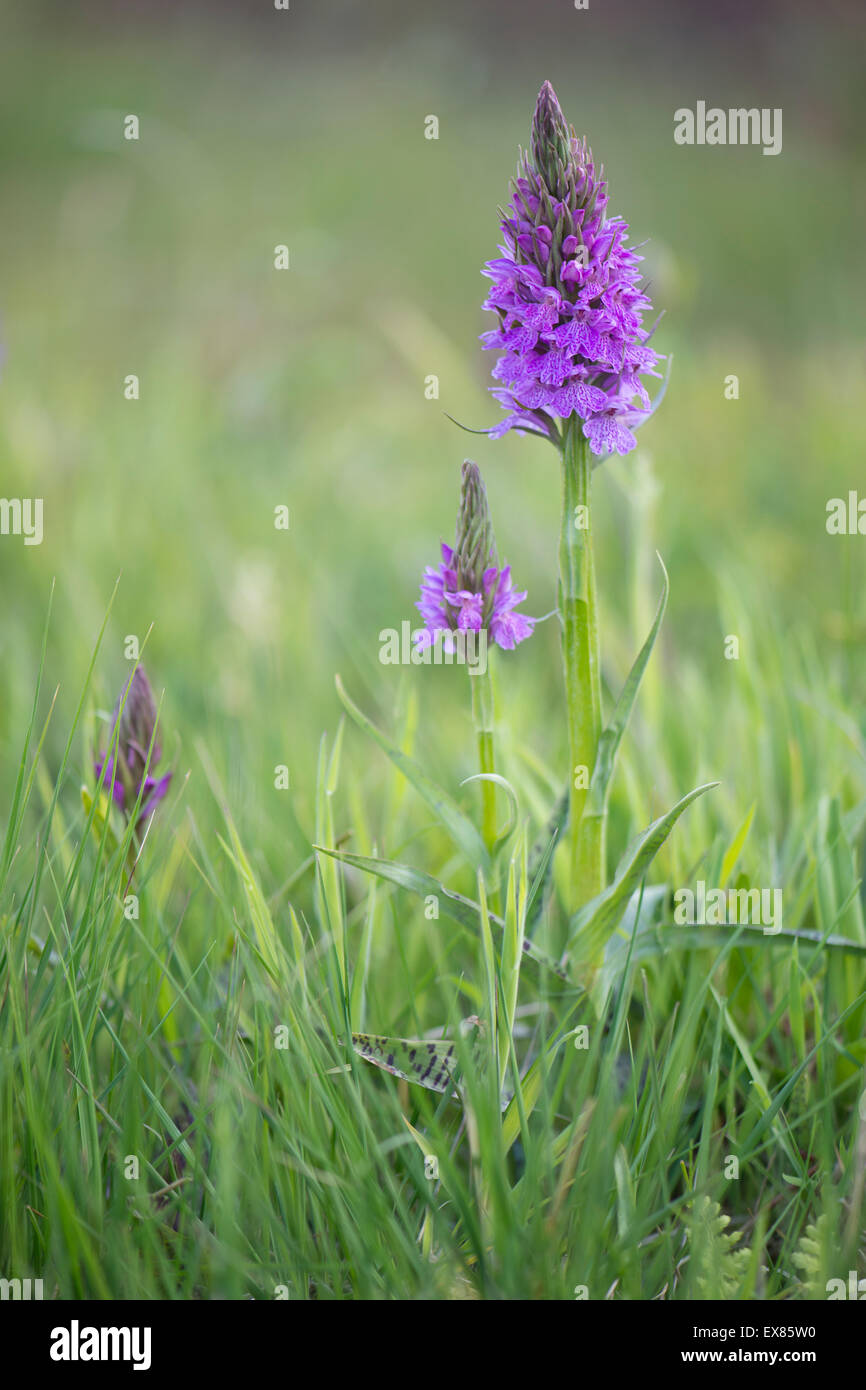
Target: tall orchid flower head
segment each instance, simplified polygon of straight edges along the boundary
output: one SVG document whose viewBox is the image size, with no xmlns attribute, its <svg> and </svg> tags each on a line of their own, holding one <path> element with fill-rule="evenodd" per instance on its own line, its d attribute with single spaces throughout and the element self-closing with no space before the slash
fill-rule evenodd
<svg viewBox="0 0 866 1390">
<path fill-rule="evenodd" d="M 529 150 L 523 153 L 508 209 L 502 216 L 502 256 L 487 263 L 483 273 L 494 282 L 483 307 L 498 314 L 498 327 L 481 335 L 484 346 L 500 353 L 492 374 L 501 385 L 491 391 L 509 413 L 487 433 L 496 438 L 513 429 L 561 440 L 565 421 L 577 419 L 594 455 L 625 454 L 636 446 L 634 431 L 653 411 L 643 377 L 658 377 L 659 355 L 647 344 L 652 333 L 643 326 L 643 313 L 651 307 L 638 267 L 643 258 L 628 247 L 628 224 L 620 217 L 607 215 L 608 193 L 601 166 L 597 170 L 589 147 L 566 124 L 553 87 L 545 81 L 537 100 Z"/>
<path fill-rule="evenodd" d="M 162 750 L 157 738 L 157 710 L 150 684 L 143 667 L 138 664 L 115 705 L 107 752 L 97 759 L 95 766 L 96 781 L 112 792 L 114 801 L 127 817 L 131 816 L 140 794 L 142 799 L 137 821 L 138 829 L 150 818 L 167 791 L 171 780 L 171 771 L 158 778 L 153 774 L 161 759 Z M 114 754 L 115 732 L 117 736 L 116 761 Z"/>
<path fill-rule="evenodd" d="M 417 646 L 423 649 L 441 639 L 446 650 L 453 650 L 453 633 L 457 631 L 486 631 L 489 640 L 504 649 L 510 650 L 530 636 L 537 620 L 514 611 L 526 599 L 526 591 L 514 590 L 510 566 L 499 567 L 486 490 L 477 465 L 468 459 L 462 466 L 461 500 L 454 547 L 441 544 L 442 561 L 438 566 L 426 568 L 421 585 L 421 597 L 417 605 L 426 626 L 414 635 Z"/>
</svg>

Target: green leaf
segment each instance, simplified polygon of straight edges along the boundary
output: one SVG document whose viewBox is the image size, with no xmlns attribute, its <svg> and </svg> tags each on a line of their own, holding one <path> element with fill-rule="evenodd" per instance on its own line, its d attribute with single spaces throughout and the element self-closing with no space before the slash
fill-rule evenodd
<svg viewBox="0 0 866 1390">
<path fill-rule="evenodd" d="M 795 941 L 789 964 L 789 1015 L 792 1039 L 794 1043 L 798 1062 L 806 1056 L 805 1025 L 798 947 Z"/>
<path fill-rule="evenodd" d="M 723 858 L 719 878 L 719 887 L 725 886 L 737 862 L 752 823 L 757 803 L 753 803 L 744 820 Z"/>
<path fill-rule="evenodd" d="M 841 934 L 866 943 L 866 933 L 859 893 L 859 877 L 856 871 L 853 851 L 845 833 L 838 798 L 822 798 L 819 808 L 818 825 L 819 837 L 816 882 L 823 927 L 841 928 Z"/>
<path fill-rule="evenodd" d="M 567 1017 L 560 1021 L 561 1032 L 548 1040 L 543 1049 L 543 1054 L 536 1057 L 523 1076 L 518 1078 L 518 1087 L 513 1091 L 507 1089 L 503 1091 L 503 1107 L 502 1138 L 507 1153 L 520 1133 L 521 1123 L 525 1123 L 533 1111 L 541 1094 L 542 1080 L 559 1048 L 574 1036 Z M 552 1152 L 561 1160 L 563 1150 L 558 1147 L 559 1141 L 569 1142 L 569 1129 L 560 1133 L 554 1141 Z M 575 1131 L 571 1128 L 572 1138 Z"/>
<path fill-rule="evenodd" d="M 489 871 L 490 859 L 480 833 L 450 795 L 430 779 L 417 763 L 370 721 L 348 696 L 338 675 L 335 680 L 338 695 L 345 709 L 356 725 L 370 735 L 428 804 L 456 845 L 473 865 Z"/>
<path fill-rule="evenodd" d="M 513 1034 L 519 988 L 520 971 L 524 955 L 527 877 L 526 842 L 523 834 L 510 864 L 506 902 L 505 927 L 501 957 L 501 965 L 504 1021 L 509 1037 Z M 500 1064 L 504 1071 L 504 1056 Z"/>
<path fill-rule="evenodd" d="M 455 1042 L 447 1040 L 408 1039 L 363 1033 L 352 1033 L 352 1044 L 354 1051 L 365 1060 L 396 1077 L 442 1094 L 449 1094 L 456 1098 L 454 1087 L 459 1071 L 458 1051 Z"/>
<path fill-rule="evenodd" d="M 653 885 L 634 891 L 626 905 L 622 920 L 607 941 L 597 989 L 600 999 L 606 1001 L 612 991 L 620 982 L 629 962 L 633 965 L 655 954 L 661 954 L 663 947 L 658 940 L 658 917 L 669 891 L 667 885 Z"/>
<path fill-rule="evenodd" d="M 274 923 L 264 895 L 241 842 L 233 820 L 227 816 L 227 823 L 230 839 L 229 845 L 218 834 L 217 839 L 236 871 L 242 884 L 259 955 L 265 967 L 274 980 L 280 983 L 284 982 L 284 967 Z"/>
<path fill-rule="evenodd" d="M 620 1240 L 628 1242 L 635 1225 L 636 1213 L 635 1193 L 625 1148 L 621 1143 L 614 1156 L 614 1174 L 617 1192 L 617 1227 Z"/>
<path fill-rule="evenodd" d="M 342 886 L 339 873 L 331 860 L 317 859 L 319 912 L 320 919 L 327 924 L 332 940 L 344 998 L 348 995 L 348 968 L 346 950 L 346 925 Z M 316 802 L 316 833 L 319 840 L 331 845 L 335 842 L 333 818 L 333 797 L 338 785 L 344 723 L 341 718 L 329 760 L 327 756 L 327 742 L 324 734 L 320 743 L 317 777 Z"/>
<path fill-rule="evenodd" d="M 466 928 L 474 935 L 478 933 L 481 917 L 481 909 L 478 903 L 448 889 L 437 879 L 421 870 L 384 859 L 364 857 L 346 852 L 326 849 L 320 846 L 313 846 L 316 850 L 362 871 L 376 875 L 423 898 L 435 896 L 446 915 Z M 570 979 L 567 972 L 531 942 L 524 939 L 522 948 L 527 957 L 564 980 Z M 499 916 L 489 912 L 489 921 L 500 931 L 504 931 L 505 924 Z"/>
<path fill-rule="evenodd" d="M 89 820 L 92 814 L 91 828 L 97 847 L 101 848 L 104 835 L 109 849 L 112 854 L 119 848 L 120 840 L 111 822 L 113 804 L 107 793 L 98 791 L 95 796 L 85 785 L 81 785 L 81 799 L 84 812 Z"/>
<path fill-rule="evenodd" d="M 528 873 L 532 882 L 527 905 L 526 934 L 530 937 L 542 914 L 551 879 L 553 852 L 568 822 L 570 800 L 567 786 L 556 804 L 542 831 L 529 852 Z"/>
<path fill-rule="evenodd" d="M 479 872 L 477 881 L 481 918 L 481 938 L 486 990 L 486 1017 L 490 1020 L 489 1039 L 482 1066 L 489 1080 L 490 1100 L 499 1099 L 500 1109 L 504 1110 L 507 1104 L 503 1091 L 503 1077 L 510 1044 L 510 1033 L 507 1029 L 502 1014 L 501 991 L 501 964 L 494 951 L 490 917 L 483 878 Z M 473 1118 L 473 1111 L 477 1101 L 469 1105 L 467 1097 L 467 1135 L 470 1145 L 471 1162 L 477 1162 L 477 1117 Z"/>
<path fill-rule="evenodd" d="M 782 947 L 787 950 L 796 942 L 847 955 L 866 957 L 866 945 L 834 934 L 826 935 L 813 929 L 785 929 L 768 932 L 762 927 L 745 924 L 733 926 L 678 925 L 660 924 L 660 932 L 652 940 L 641 945 L 639 958 L 645 959 L 651 956 L 663 954 L 666 949 L 705 949 L 716 946 L 726 947 L 734 937 L 738 947 Z M 663 928 L 664 940 L 659 936 Z"/>
<path fill-rule="evenodd" d="M 520 1110 L 522 1101 L 524 1115 L 527 1119 L 534 1109 L 540 1095 L 542 1078 L 541 1059 L 537 1058 L 532 1064 L 524 1077 L 520 1081 L 520 1097 L 515 1093 L 507 1099 L 502 1124 L 502 1140 L 505 1153 L 509 1152 L 520 1132 L 521 1121 Z"/>
<path fill-rule="evenodd" d="M 690 1218 L 686 1231 L 689 1249 L 689 1264 L 687 1274 L 689 1296 L 693 1299 L 712 1301 L 738 1299 L 748 1275 L 752 1255 L 748 1248 L 734 1249 L 743 1236 L 741 1231 L 727 1232 L 731 1218 L 723 1213 L 719 1203 L 704 1193 L 697 1196 L 687 1207 Z"/>
<path fill-rule="evenodd" d="M 651 630 L 633 665 L 615 706 L 611 719 L 599 738 L 593 770 L 583 816 L 601 817 L 604 813 L 618 750 L 630 718 L 643 675 L 656 640 L 664 615 L 669 593 L 669 579 L 663 562 L 658 555 L 663 577 L 663 588 Z"/>
<path fill-rule="evenodd" d="M 482 773 L 472 775 L 461 782 L 461 786 L 477 781 L 483 781 L 498 785 L 504 789 L 509 798 L 509 819 L 504 828 L 496 833 L 496 844 L 508 839 L 514 830 L 517 823 L 519 807 L 517 794 L 511 783 L 502 776 L 496 773 Z"/>
<path fill-rule="evenodd" d="M 713 782 L 698 787 L 685 796 L 667 813 L 655 821 L 630 846 L 619 865 L 614 879 L 609 887 L 578 911 L 571 921 L 568 948 L 569 954 L 579 961 L 595 961 L 603 951 L 607 941 L 620 922 L 629 899 L 640 883 L 658 851 L 664 843 L 677 820 L 686 808 L 701 795 L 719 783 Z"/>
</svg>

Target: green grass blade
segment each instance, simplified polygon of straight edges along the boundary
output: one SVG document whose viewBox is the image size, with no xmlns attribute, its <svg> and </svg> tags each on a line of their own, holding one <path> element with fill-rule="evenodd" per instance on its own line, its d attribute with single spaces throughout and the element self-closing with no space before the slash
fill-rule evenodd
<svg viewBox="0 0 866 1390">
<path fill-rule="evenodd" d="M 533 845 L 529 855 L 528 872 L 532 882 L 527 905 L 526 934 L 530 936 L 541 917 L 551 882 L 553 851 L 561 839 L 568 822 L 570 801 L 568 787 L 563 791 L 541 833 Z"/>
<path fill-rule="evenodd" d="M 631 716 L 642 678 L 651 654 L 663 620 L 669 595 L 669 579 L 663 562 L 658 555 L 663 577 L 663 588 L 651 630 L 634 662 L 615 706 L 611 719 L 599 738 L 596 756 L 584 811 L 584 817 L 600 817 L 604 814 L 618 751 Z"/>
<path fill-rule="evenodd" d="M 384 859 L 370 858 L 315 845 L 317 851 L 361 870 L 378 876 L 423 898 L 435 896 L 445 914 L 477 936 L 481 910 L 479 904 L 464 896 L 447 889 L 439 880 L 421 870 Z M 569 979 L 567 972 L 550 957 L 536 947 L 533 942 L 524 939 L 522 949 L 526 956 L 564 981 Z M 506 928 L 503 918 L 489 912 L 490 922 L 502 932 Z"/>
<path fill-rule="evenodd" d="M 351 700 L 337 675 L 336 680 L 337 693 L 345 709 L 354 722 L 376 742 L 429 806 L 453 841 L 473 866 L 489 870 L 490 858 L 480 833 L 450 795 L 430 778 L 416 762 L 380 730 Z"/>
<path fill-rule="evenodd" d="M 653 822 L 633 844 L 621 861 L 612 884 L 577 913 L 571 920 L 568 951 L 571 958 L 580 962 L 596 960 L 621 919 L 629 899 L 640 883 L 655 856 L 667 838 L 680 815 L 699 797 L 719 783 L 708 783 L 696 788 L 684 797 L 667 813 Z"/>
</svg>

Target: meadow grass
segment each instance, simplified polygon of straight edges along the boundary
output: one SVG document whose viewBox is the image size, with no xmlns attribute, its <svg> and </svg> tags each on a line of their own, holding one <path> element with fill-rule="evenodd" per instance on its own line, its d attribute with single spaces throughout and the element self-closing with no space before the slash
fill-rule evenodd
<svg viewBox="0 0 866 1390">
<path fill-rule="evenodd" d="M 861 1120 L 865 936 L 853 852 L 866 818 L 863 779 L 808 672 L 816 667 L 756 628 L 771 661 L 751 663 L 749 684 L 696 702 L 692 741 L 710 740 L 720 709 L 742 752 L 745 785 L 690 808 L 663 852 L 655 881 L 772 884 L 784 893 L 784 931 L 675 926 L 668 896 L 631 938 L 625 921 L 601 1018 L 586 995 L 525 958 L 507 1040 L 518 1067 L 535 1064 L 502 1120 L 498 1094 L 465 1057 L 468 1107 L 373 1071 L 345 1044 L 350 1029 L 412 1038 L 468 1015 L 494 1017 L 500 940 L 427 916 L 417 897 L 321 861 L 316 876 L 310 842 L 432 864 L 447 886 L 473 897 L 473 872 L 396 768 L 375 767 L 352 729 L 322 740 L 315 828 L 296 826 L 282 881 L 264 875 L 247 849 L 205 744 L 195 748 L 208 820 L 216 807 L 221 825 L 206 832 L 187 790 L 178 790 L 153 820 L 131 884 L 126 842 L 110 851 L 107 825 L 77 809 L 68 749 L 51 775 L 44 765 L 43 697 L 37 698 L 14 792 L 3 860 L 2 1162 L 5 1267 L 46 1277 L 53 1294 L 88 1297 L 272 1297 L 279 1286 L 293 1297 L 569 1297 L 581 1285 L 594 1297 L 795 1296 L 857 1267 L 866 1120 Z M 678 761 L 674 718 L 640 732 L 623 766 L 615 819 L 641 827 Z M 523 807 L 545 807 L 555 772 L 505 739 L 505 768 Z M 745 839 L 734 819 L 759 779 L 765 794 Z M 415 692 L 408 689 L 397 727 L 404 750 L 412 751 Z M 748 1260 L 726 1250 L 713 1203 L 732 1221 Z M 808 1226 L 817 1226 L 819 1254 L 804 1268 Z M 425 1177 L 424 1154 L 438 1158 L 439 1181 Z M 129 1155 L 139 1158 L 139 1177 L 127 1178 Z M 139 917 L 125 917 L 134 890 Z M 68 748 L 82 738 L 73 719 Z"/>
<path fill-rule="evenodd" d="M 652 232 L 675 377 L 639 454 L 596 475 L 604 705 L 608 713 L 652 620 L 665 558 L 672 596 L 612 784 L 609 867 L 638 833 L 697 784 L 719 781 L 680 818 L 607 950 L 601 986 L 590 993 L 520 950 L 535 844 L 562 792 L 567 758 L 556 619 L 508 660 L 494 652 L 497 767 L 516 793 L 517 825 L 484 889 L 467 846 L 341 705 L 333 682 L 478 825 L 481 802 L 465 672 L 382 667 L 377 633 L 411 615 L 420 570 L 451 530 L 465 440 L 440 413 L 488 424 L 478 266 L 492 251 L 511 153 L 502 125 L 523 139 L 525 101 L 463 117 L 461 148 L 420 149 L 409 78 L 390 82 L 388 114 L 350 73 L 300 74 L 289 88 L 263 57 L 255 92 L 226 52 L 206 79 L 182 48 L 158 70 L 140 55 L 136 97 L 157 127 L 138 164 L 104 146 L 112 112 L 128 106 L 129 81 L 88 49 L 77 67 L 30 54 L 49 82 L 25 151 L 3 151 L 14 196 L 0 241 L 20 272 L 3 305 L 7 355 L 0 394 L 5 495 L 45 495 L 46 543 L 36 551 L 2 545 L 0 979 L 0 1274 L 45 1278 L 46 1296 L 96 1298 L 605 1298 L 824 1298 L 827 1280 L 862 1267 L 866 946 L 860 878 L 866 816 L 861 589 L 855 539 L 826 536 L 824 500 L 847 492 L 864 425 L 837 408 L 852 379 L 845 349 L 856 328 L 845 250 L 825 265 L 810 341 L 791 340 L 789 299 L 809 289 L 784 222 L 802 186 L 796 151 L 770 192 L 747 164 L 695 179 L 687 208 L 664 206 L 672 149 L 642 178 L 640 140 L 587 88 L 587 129 L 606 131 L 605 163 L 636 230 Z M 162 702 L 161 731 L 174 782 L 141 847 L 93 800 L 93 754 L 106 746 L 112 703 L 128 673 L 122 639 L 151 628 L 142 656 Z M 541 442 L 472 440 L 487 479 L 501 544 L 540 614 L 555 605 L 557 459 Z M 676 925 L 671 890 L 697 882 L 782 889 L 783 931 Z M 462 1096 L 425 1090 L 370 1066 L 351 1045 L 351 1032 L 414 1039 L 441 1032 L 454 1039 Z M 313 848 L 407 863 L 478 906 L 467 923 L 427 915 L 425 899 Z M 530 936 L 540 958 L 558 960 L 565 946 L 558 857 L 551 896 Z M 732 195 L 759 203 L 747 259 L 730 262 L 722 213 Z M 2 86 L 10 111 L 24 103 L 27 63 Z M 271 268 L 273 244 L 288 241 L 294 262 L 285 283 Z M 400 231 L 382 219 L 393 178 L 403 195 Z M 744 318 L 725 304 L 723 277 L 735 275 Z M 142 400 L 123 401 L 126 372 L 141 373 Z M 425 372 L 440 374 L 442 400 L 423 399 Z M 740 372 L 741 400 L 723 399 L 726 372 Z M 287 536 L 271 525 L 278 503 L 292 509 Z M 834 190 L 844 169 L 823 165 L 816 179 Z M 291 789 L 274 788 L 275 765 L 289 766 Z M 454 188 L 473 199 L 455 226 Z M 740 660 L 723 658 L 727 635 L 739 636 Z"/>
</svg>

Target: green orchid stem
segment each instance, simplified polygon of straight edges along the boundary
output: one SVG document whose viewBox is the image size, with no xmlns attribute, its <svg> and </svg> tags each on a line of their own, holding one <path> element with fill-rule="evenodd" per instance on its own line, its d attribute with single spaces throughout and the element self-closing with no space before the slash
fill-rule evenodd
<svg viewBox="0 0 866 1390">
<path fill-rule="evenodd" d="M 494 702 L 488 650 L 483 672 L 480 665 L 471 666 L 469 677 L 472 695 L 472 711 L 478 749 L 479 772 L 492 775 L 495 771 L 494 744 Z M 495 784 L 484 779 L 481 783 L 482 807 L 482 837 L 487 848 L 491 851 L 496 838 Z"/>
<path fill-rule="evenodd" d="M 562 445 L 562 520 L 559 555 L 560 568 L 559 601 L 568 728 L 570 801 L 568 845 L 571 910 L 575 910 L 602 890 L 605 877 L 605 814 L 586 817 L 584 813 L 601 730 L 601 693 L 597 611 L 592 542 L 590 497 L 592 465 L 588 444 L 580 429 L 580 421 L 574 418 L 566 425 Z"/>
</svg>

